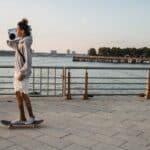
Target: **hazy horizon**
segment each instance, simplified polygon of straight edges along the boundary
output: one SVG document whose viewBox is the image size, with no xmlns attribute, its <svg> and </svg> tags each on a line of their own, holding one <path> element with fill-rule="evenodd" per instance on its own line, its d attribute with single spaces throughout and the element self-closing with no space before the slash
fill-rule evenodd
<svg viewBox="0 0 150 150">
<path fill-rule="evenodd" d="M 143 47 L 150 47 L 150 18 L 149 20 L 150 12 L 150 1 L 146 0 L 82 0 L 31 0 L 33 1 L 25 0 L 12 0 L 14 1 L 6 0 L 0 0 L 0 12 L 1 16 L 0 25 L 0 49 L 9 50 L 11 49 L 6 45 L 6 41 L 8 38 L 7 30 L 10 28 L 16 27 L 17 22 L 23 18 L 27 18 L 32 27 L 33 31 L 33 35 L 34 41 L 32 48 L 37 52 L 48 52 L 51 50 L 56 50 L 60 53 L 66 52 L 67 48 L 78 53 L 86 53 L 88 49 L 92 47 L 97 48 L 105 46 L 110 47 Z"/>
</svg>

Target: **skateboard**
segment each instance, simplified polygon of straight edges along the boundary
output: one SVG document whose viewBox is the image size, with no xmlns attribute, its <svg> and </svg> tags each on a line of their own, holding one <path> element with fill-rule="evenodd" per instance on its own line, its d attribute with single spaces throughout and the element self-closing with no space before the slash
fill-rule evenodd
<svg viewBox="0 0 150 150">
<path fill-rule="evenodd" d="M 6 126 L 11 129 L 12 128 L 35 128 L 39 126 L 44 120 L 36 120 L 31 124 L 25 125 L 27 124 L 12 124 L 11 121 L 7 120 L 1 120 L 1 124 L 5 126 Z"/>
</svg>

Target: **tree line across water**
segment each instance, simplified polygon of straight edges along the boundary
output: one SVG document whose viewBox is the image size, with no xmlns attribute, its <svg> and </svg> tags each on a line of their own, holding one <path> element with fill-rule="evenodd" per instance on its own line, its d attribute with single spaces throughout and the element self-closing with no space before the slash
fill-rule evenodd
<svg viewBox="0 0 150 150">
<path fill-rule="evenodd" d="M 146 57 L 146 58 L 150 57 L 150 48 L 146 47 L 140 48 L 127 48 L 111 47 L 113 48 L 105 47 L 101 47 L 97 50 L 94 48 L 90 48 L 88 51 L 88 55 L 91 56 L 99 56 L 114 57 Z"/>
</svg>

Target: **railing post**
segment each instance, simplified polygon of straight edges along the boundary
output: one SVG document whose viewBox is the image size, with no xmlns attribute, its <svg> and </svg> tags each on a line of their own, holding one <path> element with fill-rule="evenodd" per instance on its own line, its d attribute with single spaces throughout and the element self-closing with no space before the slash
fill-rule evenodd
<svg viewBox="0 0 150 150">
<path fill-rule="evenodd" d="M 66 74 L 66 69 L 65 67 L 64 74 L 64 96 L 68 95 L 66 93 L 66 80 L 67 72 Z"/>
<path fill-rule="evenodd" d="M 64 67 L 62 70 L 62 77 L 61 75 L 62 79 L 62 96 L 64 96 Z"/>
<path fill-rule="evenodd" d="M 48 81 L 47 88 L 47 96 L 49 96 L 49 68 L 47 68 L 48 70 L 47 74 L 48 72 L 47 76 L 48 74 L 47 81 L 48 79 L 47 83 Z"/>
<path fill-rule="evenodd" d="M 148 70 L 147 77 L 146 90 L 146 99 L 150 99 L 150 70 Z"/>
<path fill-rule="evenodd" d="M 63 67 L 62 74 L 62 96 L 66 96 L 66 69 L 67 68 Z"/>
<path fill-rule="evenodd" d="M 83 99 L 86 100 L 88 99 L 88 73 L 86 68 L 85 75 L 85 79 L 84 90 Z"/>
<path fill-rule="evenodd" d="M 40 95 L 42 95 L 42 68 L 40 68 Z"/>
<path fill-rule="evenodd" d="M 56 94 L 56 81 L 57 83 L 56 78 L 57 74 L 56 67 L 54 69 L 54 94 L 56 97 L 57 92 Z"/>
<path fill-rule="evenodd" d="M 34 96 L 35 92 L 35 69 L 33 67 L 33 75 L 32 73 L 33 77 L 32 81 L 33 79 L 32 83 L 33 93 Z"/>
<path fill-rule="evenodd" d="M 70 69 L 68 69 L 68 78 L 67 76 L 68 80 L 68 83 L 67 86 L 68 84 L 67 91 L 66 99 L 69 100 L 71 99 L 71 88 L 70 90 L 71 84 L 71 76 Z"/>
</svg>

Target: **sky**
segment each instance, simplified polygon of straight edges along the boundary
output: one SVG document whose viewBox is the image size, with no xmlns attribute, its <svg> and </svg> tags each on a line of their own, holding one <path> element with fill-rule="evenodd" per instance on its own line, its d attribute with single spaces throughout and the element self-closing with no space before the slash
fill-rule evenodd
<svg viewBox="0 0 150 150">
<path fill-rule="evenodd" d="M 85 53 L 88 49 L 93 47 L 97 49 L 104 46 L 111 47 L 115 46 L 118 47 L 150 47 L 150 0 L 0 0 L 0 49 L 5 49 L 9 50 L 10 48 L 7 46 L 6 41 L 8 38 L 8 34 L 7 32 L 9 28 L 13 28 L 17 26 L 17 22 L 26 17 L 29 21 L 29 23 L 32 27 L 33 37 L 34 42 L 32 46 L 33 49 L 38 52 L 48 52 L 51 50 L 56 50 L 59 52 L 66 52 L 67 49 L 74 50 L 79 53 Z"/>
</svg>

